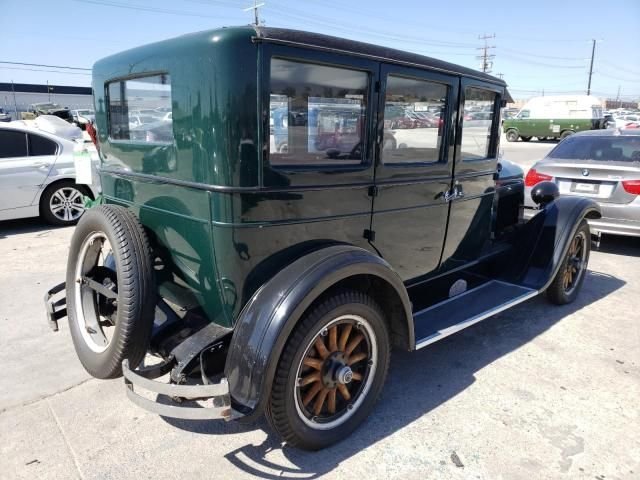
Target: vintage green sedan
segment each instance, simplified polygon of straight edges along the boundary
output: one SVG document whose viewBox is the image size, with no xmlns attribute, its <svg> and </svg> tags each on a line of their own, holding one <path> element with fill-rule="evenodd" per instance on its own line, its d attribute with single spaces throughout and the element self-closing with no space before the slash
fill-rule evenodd
<svg viewBox="0 0 640 480">
<path fill-rule="evenodd" d="M 90 209 L 77 225 L 70 247 L 66 282 L 52 289 L 45 299 L 49 322 L 57 330 L 59 319 L 67 315 L 76 353 L 89 374 L 101 379 L 123 376 L 128 397 L 142 407 L 169 418 L 251 420 L 265 414 L 276 431 L 292 446 L 317 450 L 343 439 L 371 413 L 386 378 L 392 348 L 418 350 L 545 291 L 556 305 L 574 301 L 584 279 L 590 250 L 590 232 L 585 218 L 598 218 L 600 209 L 592 200 L 574 197 L 558 198 L 556 185 L 542 182 L 532 192 L 541 209 L 529 222 L 522 220 L 523 178 L 500 178 L 497 158 L 501 108 L 508 97 L 505 82 L 490 75 L 411 53 L 312 33 L 250 26 L 202 32 L 130 50 L 99 61 L 92 71 L 97 134 L 105 204 Z M 401 129 L 384 117 L 389 112 L 411 119 L 424 111 L 434 122 Z M 465 120 L 465 110 L 484 113 Z"/>
</svg>

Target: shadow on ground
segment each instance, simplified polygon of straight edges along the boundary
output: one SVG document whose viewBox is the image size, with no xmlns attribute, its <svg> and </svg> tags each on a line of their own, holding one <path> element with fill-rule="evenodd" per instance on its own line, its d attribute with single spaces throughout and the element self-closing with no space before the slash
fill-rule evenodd
<svg viewBox="0 0 640 480">
<path fill-rule="evenodd" d="M 602 235 L 600 246 L 598 249 L 593 249 L 593 251 L 616 255 L 627 256 L 640 257 L 640 238 L 635 237 L 612 235 Z"/>
<path fill-rule="evenodd" d="M 51 225 L 46 223 L 38 217 L 33 218 L 4 221 L 0 221 L 0 239 L 8 238 L 8 237 L 20 234 L 44 232 L 61 228 L 68 228 L 66 227 L 60 227 Z"/>
<path fill-rule="evenodd" d="M 202 422 L 164 419 L 178 428 L 200 434 L 219 435 L 261 429 L 267 433 L 267 438 L 261 445 L 247 445 L 226 454 L 225 458 L 243 472 L 269 479 L 316 478 L 331 471 L 343 461 L 399 430 L 451 399 L 474 383 L 476 372 L 532 340 L 569 315 L 597 301 L 622 287 L 626 282 L 607 274 L 589 271 L 578 299 L 573 304 L 550 308 L 545 298 L 541 296 L 445 339 L 423 350 L 415 352 L 394 351 L 387 383 L 375 410 L 367 420 L 345 441 L 319 452 L 304 452 L 283 444 L 264 419 L 252 426 L 236 422 Z M 286 465 L 278 465 L 271 460 L 273 450 L 280 450 L 287 460 Z"/>
</svg>

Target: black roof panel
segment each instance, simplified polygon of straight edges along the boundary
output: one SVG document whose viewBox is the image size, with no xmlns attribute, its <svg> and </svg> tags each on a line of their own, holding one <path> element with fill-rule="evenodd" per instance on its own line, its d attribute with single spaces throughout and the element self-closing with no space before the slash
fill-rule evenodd
<svg viewBox="0 0 640 480">
<path fill-rule="evenodd" d="M 496 84 L 506 86 L 503 80 L 472 69 L 422 55 L 417 54 L 377 45 L 356 41 L 310 32 L 279 28 L 267 27 L 255 27 L 258 40 L 271 41 L 278 43 L 293 44 L 327 50 L 337 51 L 355 55 L 370 57 L 395 63 L 414 65 L 446 72 L 475 78 Z"/>
</svg>

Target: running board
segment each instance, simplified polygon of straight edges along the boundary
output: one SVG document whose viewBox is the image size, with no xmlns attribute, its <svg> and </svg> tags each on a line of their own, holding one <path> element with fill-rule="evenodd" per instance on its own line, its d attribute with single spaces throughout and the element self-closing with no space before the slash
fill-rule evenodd
<svg viewBox="0 0 640 480">
<path fill-rule="evenodd" d="M 539 292 L 532 289 L 497 280 L 492 280 L 480 286 L 420 311 L 414 314 L 416 344 L 415 348 L 420 349 L 479 322 L 489 317 L 536 296 Z"/>
</svg>

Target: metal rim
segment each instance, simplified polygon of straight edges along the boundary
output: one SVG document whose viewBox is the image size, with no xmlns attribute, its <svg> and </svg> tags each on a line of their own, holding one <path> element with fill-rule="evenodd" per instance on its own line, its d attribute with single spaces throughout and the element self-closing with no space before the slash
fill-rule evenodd
<svg viewBox="0 0 640 480">
<path fill-rule="evenodd" d="M 55 191 L 51 196 L 49 203 L 50 212 L 58 219 L 67 222 L 71 222 L 77 220 L 81 217 L 85 210 L 83 202 L 82 194 L 77 188 L 71 187 L 62 187 Z"/>
<path fill-rule="evenodd" d="M 376 338 L 372 325 L 362 316 L 349 314 L 335 318 L 321 329 L 311 340 L 305 350 L 296 371 L 295 399 L 296 409 L 301 420 L 309 427 L 319 430 L 326 430 L 334 428 L 344 423 L 355 414 L 364 401 L 372 385 L 378 361 L 378 347 Z"/>
<path fill-rule="evenodd" d="M 78 328 L 87 346 L 95 353 L 102 353 L 109 347 L 115 328 L 115 321 L 117 314 L 117 274 L 112 248 L 105 233 L 101 232 L 93 232 L 86 237 L 81 246 L 75 269 L 74 295 L 75 301 L 74 312 Z"/>
<path fill-rule="evenodd" d="M 581 231 L 575 236 L 570 245 L 567 255 L 567 260 L 563 274 L 563 288 L 566 294 L 571 294 L 575 289 L 579 283 L 584 273 L 586 265 L 586 251 L 587 253 L 586 243 L 587 239 L 585 233 Z"/>
</svg>

